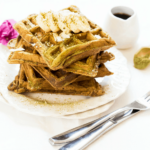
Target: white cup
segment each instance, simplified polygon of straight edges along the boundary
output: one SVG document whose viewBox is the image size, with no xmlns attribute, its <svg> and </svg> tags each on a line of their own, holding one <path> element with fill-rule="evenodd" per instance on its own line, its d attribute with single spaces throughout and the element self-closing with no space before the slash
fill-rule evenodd
<svg viewBox="0 0 150 150">
<path fill-rule="evenodd" d="M 108 14 L 107 18 L 106 19 L 105 25 L 105 29 L 108 33 L 115 41 L 118 49 L 124 49 L 131 48 L 136 42 L 138 38 L 139 32 L 139 26 L 136 12 L 132 9 L 128 7 L 122 6 L 115 6 L 117 7 L 113 7 Z M 130 15 L 130 17 L 129 18 L 125 20 L 121 18 L 115 16 L 116 13 L 122 13 Z"/>
</svg>

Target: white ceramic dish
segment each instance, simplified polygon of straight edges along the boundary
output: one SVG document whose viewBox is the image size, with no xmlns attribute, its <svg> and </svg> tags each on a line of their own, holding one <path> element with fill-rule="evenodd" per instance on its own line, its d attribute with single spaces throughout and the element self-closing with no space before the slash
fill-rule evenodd
<svg viewBox="0 0 150 150">
<path fill-rule="evenodd" d="M 128 85 L 130 79 L 130 75 L 129 71 L 127 67 L 127 61 L 123 55 L 115 48 L 110 49 L 111 52 L 115 55 L 116 59 L 110 62 L 106 63 L 107 67 L 113 72 L 114 72 L 114 75 L 107 77 L 106 77 L 102 80 L 103 79 L 98 79 L 98 80 L 104 87 L 105 93 L 103 96 L 95 97 L 76 96 L 66 95 L 45 94 L 33 93 L 24 95 L 22 94 L 17 94 L 13 92 L 7 90 L 7 86 L 13 81 L 15 77 L 18 73 L 18 65 L 11 65 L 7 63 L 7 58 L 9 54 L 9 50 L 4 46 L 1 45 L 0 48 L 1 53 L 0 57 L 1 61 L 0 66 L 0 91 L 5 100 L 11 105 L 21 111 L 32 114 L 42 116 L 49 116 L 73 119 L 87 118 L 96 115 L 105 111 L 114 103 L 108 103 L 119 97 L 126 89 Z"/>
<path fill-rule="evenodd" d="M 128 7 L 124 6 L 115 6 L 109 11 L 107 16 L 106 19 L 105 26 L 104 24 L 105 29 L 114 40 L 116 42 L 118 50 L 119 49 L 127 49 L 132 47 L 136 42 L 138 38 L 139 34 L 139 26 L 138 17 L 136 11 Z M 129 18 L 125 20 L 115 16 L 116 13 L 121 13 L 130 15 L 130 17 Z"/>
<path fill-rule="evenodd" d="M 69 115 L 60 116 L 60 118 L 71 119 L 83 119 L 95 116 L 100 114 L 106 111 L 114 104 L 115 100 L 113 100 L 108 103 L 101 106 L 97 107 L 93 109 L 87 110 L 83 112 L 73 114 Z"/>
</svg>

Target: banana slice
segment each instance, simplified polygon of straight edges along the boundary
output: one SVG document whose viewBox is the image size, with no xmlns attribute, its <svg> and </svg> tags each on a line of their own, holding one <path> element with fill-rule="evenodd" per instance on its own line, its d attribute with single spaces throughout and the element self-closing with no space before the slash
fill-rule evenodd
<svg viewBox="0 0 150 150">
<path fill-rule="evenodd" d="M 80 14 L 72 12 L 68 10 L 61 10 L 63 11 L 59 11 L 58 20 L 58 25 L 62 31 L 65 31 L 63 32 L 68 33 L 72 31 L 75 33 L 79 33 L 80 31 L 85 32 L 89 31 L 91 29 L 89 24 L 86 18 Z"/>
<path fill-rule="evenodd" d="M 37 23 L 45 32 L 49 32 L 51 30 L 49 25 L 48 22 L 47 17 L 47 13 L 43 12 L 44 13 L 41 12 L 36 18 Z"/>
<path fill-rule="evenodd" d="M 68 16 L 67 17 L 67 23 L 71 31 L 73 31 L 75 33 L 79 33 L 80 31 L 85 32 L 89 31 L 91 29 L 89 24 L 87 20 L 84 16 L 79 15 L 75 13 L 74 15 L 72 14 Z"/>
<path fill-rule="evenodd" d="M 53 14 L 50 10 L 48 13 L 41 13 L 37 16 L 36 20 L 38 25 L 46 32 L 52 31 L 53 32 L 58 32 L 60 29 L 57 24 L 57 18 L 54 13 Z"/>
<path fill-rule="evenodd" d="M 68 28 L 67 22 L 67 18 L 65 17 L 69 14 L 67 13 L 71 11 L 67 10 L 62 10 L 64 11 L 59 11 L 57 14 L 57 16 L 58 22 L 57 22 L 59 27 L 64 33 L 68 33 L 72 31 Z"/>
<path fill-rule="evenodd" d="M 86 32 L 91 30 L 91 28 L 89 24 L 87 19 L 83 15 L 69 11 L 70 10 L 61 10 L 63 11 L 55 12 L 50 11 L 46 13 L 40 13 L 37 17 L 36 19 L 38 24 L 44 31 L 49 32 L 49 31 L 56 32 L 60 31 L 60 30 L 67 34 L 71 32 L 72 30 L 74 33 L 78 33 L 82 31 L 82 32 Z"/>
<path fill-rule="evenodd" d="M 53 13 L 55 12 L 50 11 L 47 13 L 47 17 L 48 23 L 52 32 L 58 32 L 60 29 L 57 23 L 58 23 L 58 19 L 57 14 Z"/>
</svg>

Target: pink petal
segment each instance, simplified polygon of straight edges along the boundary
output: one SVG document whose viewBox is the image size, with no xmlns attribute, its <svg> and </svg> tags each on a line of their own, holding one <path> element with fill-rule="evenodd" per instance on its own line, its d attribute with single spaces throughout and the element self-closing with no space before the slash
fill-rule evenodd
<svg viewBox="0 0 150 150">
<path fill-rule="evenodd" d="M 0 44 L 1 43 L 6 46 L 7 46 L 8 41 L 4 38 L 0 40 Z"/>
<path fill-rule="evenodd" d="M 18 35 L 18 33 L 14 31 L 9 38 L 12 39 L 16 38 Z"/>
<path fill-rule="evenodd" d="M 10 22 L 12 26 L 16 23 L 16 21 L 12 19 L 7 20 Z"/>
<path fill-rule="evenodd" d="M 16 22 L 12 19 L 8 19 L 10 20 L 6 20 L 5 23 L 4 21 L 0 27 L 0 43 L 4 44 L 2 45 L 7 45 L 7 44 L 9 41 L 10 40 L 17 37 L 18 36 L 18 32 L 17 31 L 13 29 L 13 26 Z"/>
<path fill-rule="evenodd" d="M 6 22 L 2 22 L 4 23 L 0 26 L 1 35 L 0 36 L 3 37 L 10 34 L 11 26 L 11 24 L 10 23 L 5 21 Z"/>
</svg>

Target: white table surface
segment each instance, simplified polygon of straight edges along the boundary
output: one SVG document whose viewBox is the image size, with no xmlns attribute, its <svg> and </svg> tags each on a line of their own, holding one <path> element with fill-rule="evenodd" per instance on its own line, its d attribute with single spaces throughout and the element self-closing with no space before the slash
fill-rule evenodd
<svg viewBox="0 0 150 150">
<path fill-rule="evenodd" d="M 129 103 L 143 94 L 150 89 L 150 66 L 142 71 L 138 70 L 133 67 L 133 56 L 141 47 L 150 45 L 150 2 L 147 0 L 124 0 L 126 1 L 118 0 L 61 0 L 28 0 L 24 1 L 18 0 L 0 0 L 0 24 L 7 19 L 13 19 L 18 21 L 24 18 L 28 15 L 33 13 L 37 13 L 44 10 L 59 10 L 73 4 L 78 6 L 81 10 L 87 17 L 95 22 L 102 27 L 104 27 L 104 24 L 107 13 L 112 6 L 125 5 L 135 9 L 138 15 L 140 26 L 140 35 L 137 44 L 133 48 L 125 50 L 121 50 L 122 54 L 127 58 L 128 62 L 128 66 L 130 70 L 131 74 L 131 80 L 129 85 L 125 93 L 117 99 L 115 103 L 110 110 L 103 114 L 106 114 Z M 10 106 L 0 102 L 0 150 L 51 150 L 55 149 L 47 142 L 49 137 L 89 121 L 97 118 L 98 116 L 87 119 L 81 120 L 74 120 L 60 119 L 49 117 L 40 117 L 31 115 L 21 112 Z M 150 150 L 149 138 L 150 140 L 150 111 L 144 111 L 122 123 L 104 135 L 86 149 L 89 150 L 136 150 Z"/>
</svg>

